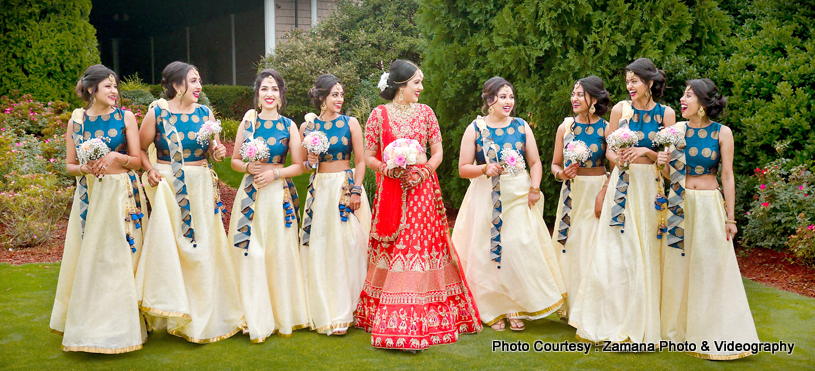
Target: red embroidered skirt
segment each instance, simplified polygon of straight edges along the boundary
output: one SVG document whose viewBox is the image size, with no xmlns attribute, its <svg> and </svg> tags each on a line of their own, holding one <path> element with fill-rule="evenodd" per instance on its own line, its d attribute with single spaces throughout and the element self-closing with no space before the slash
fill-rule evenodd
<svg viewBox="0 0 815 371">
<path fill-rule="evenodd" d="M 367 278 L 355 313 L 356 326 L 373 334 L 371 339 L 373 347 L 409 350 L 422 350 L 432 345 L 456 342 L 460 333 L 478 333 L 482 329 L 477 309 L 458 263 L 458 259 L 449 238 L 448 225 L 441 200 L 437 177 L 434 172 L 431 178 L 407 192 L 405 200 L 403 229 L 394 241 L 386 242 L 370 237 Z M 376 209 L 380 202 L 375 202 Z"/>
</svg>

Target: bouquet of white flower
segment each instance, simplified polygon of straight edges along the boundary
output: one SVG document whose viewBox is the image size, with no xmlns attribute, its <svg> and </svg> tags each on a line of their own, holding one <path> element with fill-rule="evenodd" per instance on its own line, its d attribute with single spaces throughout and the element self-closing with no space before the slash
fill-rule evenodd
<svg viewBox="0 0 815 371">
<path fill-rule="evenodd" d="M 571 140 L 564 148 L 564 159 L 573 163 L 579 163 L 581 167 L 583 163 L 591 157 L 591 153 L 586 143 L 580 140 Z"/>
<path fill-rule="evenodd" d="M 524 158 L 520 154 L 518 151 L 511 149 L 503 149 L 501 156 L 501 164 L 505 170 L 506 173 L 513 176 L 517 175 L 525 171 L 526 169 Z"/>
<path fill-rule="evenodd" d="M 196 140 L 199 145 L 204 145 L 204 141 L 212 139 L 215 135 L 220 133 L 222 131 L 221 120 L 215 121 L 206 121 L 201 127 L 197 133 L 197 137 Z M 215 141 L 214 145 L 216 146 L 219 144 Z"/>
<path fill-rule="evenodd" d="M 270 154 L 269 148 L 264 140 L 260 139 L 252 139 L 254 140 L 247 141 L 243 143 L 240 149 L 240 153 L 244 162 L 250 162 L 261 161 L 269 158 Z"/>
<path fill-rule="evenodd" d="M 405 169 L 410 165 L 415 165 L 419 156 L 425 151 L 418 141 L 411 139 L 404 139 L 400 138 L 390 143 L 383 152 L 383 160 L 386 164 L 386 169 L 392 169 L 398 167 Z"/>
<path fill-rule="evenodd" d="M 637 133 L 625 127 L 621 127 L 611 133 L 606 139 L 608 146 L 614 151 L 624 148 L 629 148 L 634 146 L 639 142 L 639 138 Z M 621 170 L 628 170 L 628 163 L 625 163 L 620 166 Z"/>
<path fill-rule="evenodd" d="M 109 143 L 110 139 L 106 137 L 102 138 L 94 138 L 83 141 L 77 148 L 77 158 L 81 165 L 88 163 L 89 161 L 98 160 L 111 151 L 105 143 Z"/>
</svg>

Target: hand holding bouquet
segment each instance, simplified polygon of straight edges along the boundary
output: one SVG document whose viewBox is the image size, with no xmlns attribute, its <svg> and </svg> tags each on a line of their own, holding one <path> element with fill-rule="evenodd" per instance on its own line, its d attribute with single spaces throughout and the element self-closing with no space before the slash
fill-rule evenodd
<svg viewBox="0 0 815 371">
<path fill-rule="evenodd" d="M 406 170 L 408 166 L 417 164 L 418 156 L 425 152 L 424 148 L 420 145 L 418 141 L 411 139 L 402 139 L 400 138 L 390 143 L 383 152 L 383 161 L 386 165 L 386 169 L 389 170 L 399 167 Z"/>
<path fill-rule="evenodd" d="M 110 152 L 110 150 L 106 143 L 111 141 L 106 137 L 94 138 L 83 141 L 77 148 L 77 158 L 81 166 L 87 164 L 88 162 L 97 160 L 103 157 Z"/>
<path fill-rule="evenodd" d="M 567 162 L 577 163 L 581 165 L 587 160 L 591 157 L 591 153 L 586 143 L 580 140 L 573 140 L 565 145 L 563 154 L 564 158 Z"/>
<path fill-rule="evenodd" d="M 197 133 L 196 141 L 197 141 L 199 145 L 204 145 L 204 141 L 208 140 L 213 139 L 215 135 L 220 133 L 222 131 L 221 120 L 215 121 L 206 121 L 201 127 Z M 213 143 L 217 147 L 218 145 L 217 140 Z"/>
<path fill-rule="evenodd" d="M 524 158 L 522 157 L 518 151 L 511 149 L 503 149 L 501 156 L 501 164 L 504 168 L 504 172 L 510 175 L 514 176 L 519 174 L 525 171 L 526 169 Z"/>
<path fill-rule="evenodd" d="M 612 150 L 616 152 L 624 148 L 635 147 L 639 140 L 638 134 L 628 128 L 622 127 L 611 133 L 606 139 L 607 143 Z M 627 162 L 620 165 L 621 170 L 627 170 L 629 165 Z"/>
<path fill-rule="evenodd" d="M 663 151 L 667 149 L 672 145 L 676 147 L 683 147 L 685 142 L 685 131 L 678 128 L 674 126 L 670 126 L 664 128 L 657 133 L 654 140 L 654 144 L 661 145 L 663 146 Z M 659 168 L 661 169 L 665 166 L 660 163 Z"/>
<path fill-rule="evenodd" d="M 253 139 L 243 143 L 240 149 L 240 154 L 244 162 L 257 162 L 268 159 L 270 155 L 269 149 L 265 141 L 261 139 Z"/>
</svg>

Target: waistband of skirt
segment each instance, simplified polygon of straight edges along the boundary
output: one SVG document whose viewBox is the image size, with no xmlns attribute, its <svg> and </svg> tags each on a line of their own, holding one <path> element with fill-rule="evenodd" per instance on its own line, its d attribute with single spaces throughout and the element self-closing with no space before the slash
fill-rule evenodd
<svg viewBox="0 0 815 371">
<path fill-rule="evenodd" d="M 341 178 L 346 178 L 346 171 L 338 171 L 340 172 L 321 173 L 317 173 L 316 176 L 317 179 Z M 353 169 L 352 172 L 353 174 Z"/>
<path fill-rule="evenodd" d="M 185 172 L 208 172 L 211 170 L 208 166 L 206 161 L 200 165 L 183 165 L 182 168 Z M 162 171 L 167 171 L 171 172 L 173 167 L 169 164 L 157 163 L 154 166 L 157 170 Z"/>
</svg>

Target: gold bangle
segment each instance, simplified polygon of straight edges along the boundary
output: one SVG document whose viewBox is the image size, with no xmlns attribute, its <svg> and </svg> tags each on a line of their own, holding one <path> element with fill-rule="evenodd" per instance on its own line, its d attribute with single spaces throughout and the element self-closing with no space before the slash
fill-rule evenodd
<svg viewBox="0 0 815 371">
<path fill-rule="evenodd" d="M 125 167 L 125 168 L 129 165 L 130 161 L 130 157 L 129 155 L 125 155 L 127 159 L 125 163 L 121 165 L 123 166 L 121 167 Z"/>
<path fill-rule="evenodd" d="M 249 162 L 246 162 L 244 166 L 243 172 L 247 173 L 248 172 L 248 168 Z"/>
<path fill-rule="evenodd" d="M 486 175 L 487 164 L 484 164 L 482 168 L 482 174 Z"/>
<path fill-rule="evenodd" d="M 280 169 L 273 169 L 273 173 L 275 177 L 274 180 L 276 180 L 280 178 L 281 177 L 281 173 Z"/>
<path fill-rule="evenodd" d="M 559 178 L 559 174 L 560 174 L 564 171 L 562 170 L 558 170 L 558 171 L 554 173 L 554 176 L 556 180 L 560 181 L 561 179 Z"/>
<path fill-rule="evenodd" d="M 734 220 L 726 220 L 725 223 L 728 224 L 734 224 L 734 225 L 738 223 Z"/>
<path fill-rule="evenodd" d="M 539 187 L 534 187 L 530 186 L 529 188 L 529 192 L 532 193 L 538 193 L 538 195 L 541 191 Z"/>
<path fill-rule="evenodd" d="M 82 170 L 82 166 L 85 166 L 85 164 L 81 164 L 79 168 L 79 169 L 81 176 L 85 176 L 86 175 L 90 173 L 87 173 Z"/>
</svg>

